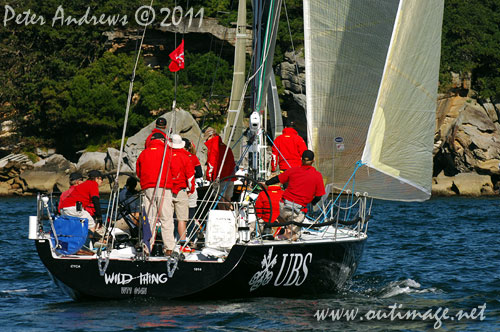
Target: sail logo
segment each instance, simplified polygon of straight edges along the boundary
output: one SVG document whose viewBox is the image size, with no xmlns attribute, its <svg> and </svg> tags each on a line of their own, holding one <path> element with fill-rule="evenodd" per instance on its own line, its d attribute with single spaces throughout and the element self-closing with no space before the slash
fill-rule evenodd
<svg viewBox="0 0 500 332">
<path fill-rule="evenodd" d="M 273 286 L 299 286 L 303 284 L 307 278 L 309 270 L 308 269 L 308 264 L 312 262 L 312 253 L 303 254 L 301 253 L 287 253 L 282 255 L 281 263 L 278 274 L 274 280 Z M 273 247 L 271 247 L 267 255 L 264 255 L 262 262 L 261 261 L 262 270 L 255 273 L 249 282 L 251 292 L 262 286 L 267 285 L 273 278 L 274 273 L 272 270 L 278 261 L 278 255 L 273 255 Z"/>
</svg>

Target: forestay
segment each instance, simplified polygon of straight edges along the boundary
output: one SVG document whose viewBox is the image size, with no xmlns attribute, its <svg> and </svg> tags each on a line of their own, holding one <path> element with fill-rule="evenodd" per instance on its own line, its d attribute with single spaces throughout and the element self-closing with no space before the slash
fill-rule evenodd
<svg viewBox="0 0 500 332">
<path fill-rule="evenodd" d="M 443 0 L 382 0 L 378 1 L 344 0 L 304 0 L 306 74 L 307 113 L 309 146 L 316 152 L 316 166 L 328 181 L 338 188 L 342 188 L 353 172 L 356 162 L 360 160 L 366 164 L 356 172 L 356 190 L 376 198 L 407 201 L 427 199 L 430 195 L 432 170 L 432 151 L 438 81 Z"/>
</svg>

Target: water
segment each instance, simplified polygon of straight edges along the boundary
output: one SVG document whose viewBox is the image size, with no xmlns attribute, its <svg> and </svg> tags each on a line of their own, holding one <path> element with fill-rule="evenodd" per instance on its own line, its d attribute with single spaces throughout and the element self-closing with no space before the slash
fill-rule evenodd
<svg viewBox="0 0 500 332">
<path fill-rule="evenodd" d="M 357 273 L 347 288 L 340 293 L 319 298 L 293 299 L 266 298 L 195 302 L 148 300 L 74 302 L 54 286 L 37 255 L 33 242 L 27 239 L 29 215 L 35 212 L 35 198 L 0 198 L 0 208 L 3 213 L 0 243 L 4 253 L 0 258 L 0 323 L 3 331 L 160 331 L 168 329 L 177 330 L 220 331 L 288 331 L 292 330 L 365 331 L 427 331 L 439 326 L 439 331 L 500 331 L 500 199 L 435 199 L 422 203 L 375 202 L 365 252 Z M 394 305 L 394 316 L 414 309 L 423 314 L 429 310 L 441 318 L 443 309 L 448 308 L 448 316 L 453 316 L 461 309 L 468 313 L 475 307 L 477 319 L 443 320 L 441 327 L 434 316 L 426 319 L 377 319 L 372 316 L 378 309 L 388 314 Z M 344 316 L 337 320 L 331 316 L 319 321 L 314 316 L 317 311 L 322 309 L 359 310 L 355 320 L 349 320 Z M 486 308 L 481 316 L 479 307 L 485 304 Z"/>
</svg>

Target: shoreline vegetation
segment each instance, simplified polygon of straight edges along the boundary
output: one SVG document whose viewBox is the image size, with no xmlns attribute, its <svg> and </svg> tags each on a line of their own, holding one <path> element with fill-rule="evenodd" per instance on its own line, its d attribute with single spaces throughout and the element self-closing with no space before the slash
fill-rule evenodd
<svg viewBox="0 0 500 332">
<path fill-rule="evenodd" d="M 138 38 L 143 29 L 132 18 L 140 5 L 124 0 L 107 0 L 94 5 L 78 0 L 64 8 L 65 15 L 75 17 L 125 15 L 129 18 L 126 26 L 101 24 L 61 25 L 51 26 L 49 20 L 61 5 L 54 0 L 42 2 L 21 1 L 0 9 L 9 18 L 14 10 L 22 24 L 16 24 L 17 17 L 2 22 L 0 49 L 2 56 L 0 75 L 3 89 L 0 93 L 0 195 L 24 195 L 37 191 L 63 190 L 66 186 L 68 170 L 86 170 L 80 161 L 84 156 L 98 156 L 94 166 L 102 170 L 108 170 L 105 160 L 111 160 L 119 145 L 129 82 Z M 500 0 L 484 4 L 479 0 L 446 0 L 442 36 L 442 49 L 440 81 L 434 148 L 433 195 L 456 196 L 498 195 L 500 180 L 500 14 L 496 9 L 500 4 Z M 232 77 L 233 49 L 236 15 L 235 1 L 200 0 L 193 8 L 194 14 L 204 8 L 203 24 L 184 27 L 186 48 L 186 69 L 178 73 L 177 107 L 188 111 L 201 129 L 211 126 L 221 128 L 227 109 Z M 127 136 L 131 137 L 170 110 L 174 96 L 174 74 L 168 71 L 169 55 L 181 38 L 174 26 L 162 27 L 159 22 L 148 30 L 135 82 Z M 285 19 L 280 22 L 274 64 L 281 105 L 285 116 L 300 122 L 305 106 L 305 90 L 303 57 L 302 0 L 286 1 L 291 32 Z M 21 16 L 29 10 L 31 15 L 46 18 L 46 24 L 31 24 Z M 175 8 L 174 0 L 156 2 L 155 9 L 158 14 L 162 8 Z M 49 181 L 47 185 L 29 179 L 28 175 L 36 172 Z M 296 48 L 294 53 L 290 46 L 290 33 Z"/>
</svg>

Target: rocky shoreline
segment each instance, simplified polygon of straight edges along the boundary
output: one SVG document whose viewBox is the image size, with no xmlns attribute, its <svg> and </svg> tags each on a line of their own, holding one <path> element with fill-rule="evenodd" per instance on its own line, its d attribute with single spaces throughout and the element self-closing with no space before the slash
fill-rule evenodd
<svg viewBox="0 0 500 332">
<path fill-rule="evenodd" d="M 34 163 L 26 154 L 10 154 L 0 159 L 0 196 L 8 196 L 12 195 L 23 196 L 31 196 L 39 192 L 50 193 L 58 193 L 69 189 L 69 174 L 76 171 L 82 172 L 84 176 L 91 170 L 100 170 L 106 177 L 99 188 L 100 193 L 107 194 L 111 192 L 111 183 L 116 175 L 119 157 L 119 150 L 109 147 L 106 152 L 83 152 L 77 163 L 73 163 L 52 149 L 37 151 L 37 155 L 40 160 Z M 120 168 L 119 187 L 123 187 L 129 175 L 135 175 L 135 163 L 138 156 L 144 147 L 144 142 L 155 125 L 154 121 L 128 139 L 124 151 Z M 167 113 L 161 116 L 166 118 L 168 123 L 175 123 L 174 131 L 183 133 L 182 135 L 194 142 L 198 142 L 201 131 L 191 114 L 183 110 Z M 204 163 L 205 150 L 201 147 L 198 151 L 199 160 Z"/>
<path fill-rule="evenodd" d="M 500 127 L 498 110 L 500 105 L 480 104 L 470 98 L 457 96 L 440 96 L 436 116 L 436 130 L 434 142 L 434 173 L 432 189 L 433 196 L 490 196 L 499 194 L 500 178 Z M 84 174 L 96 168 L 111 176 L 100 186 L 100 191 L 105 194 L 110 192 L 111 188 L 109 182 L 115 176 L 120 151 L 109 147 L 106 152 L 83 152 L 77 163 L 71 162 L 53 150 L 41 151 L 37 153 L 41 159 L 34 163 L 25 154 L 12 154 L 0 159 L 0 196 L 13 195 L 25 196 L 43 192 L 61 192 L 69 188 L 69 174 L 78 170 Z M 120 186 L 124 186 L 127 176 L 135 174 L 135 161 L 141 150 L 145 139 L 154 126 L 153 122 L 128 139 L 124 152 L 121 169 Z M 189 112 L 180 110 L 175 112 L 177 128 L 177 132 L 183 132 L 183 136 L 197 142 L 201 132 L 196 122 Z M 204 164 L 204 149 L 200 148 L 197 155 Z M 172 121 L 173 111 L 164 115 L 167 121 Z"/>
</svg>

